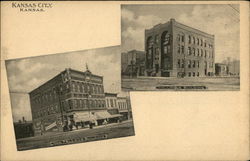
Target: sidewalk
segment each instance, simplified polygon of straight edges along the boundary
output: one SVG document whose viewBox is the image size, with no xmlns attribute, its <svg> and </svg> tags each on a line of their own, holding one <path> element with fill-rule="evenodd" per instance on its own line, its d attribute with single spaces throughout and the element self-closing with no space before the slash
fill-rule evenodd
<svg viewBox="0 0 250 161">
<path fill-rule="evenodd" d="M 90 127 L 83 128 L 79 128 L 77 131 L 76 129 L 72 131 L 62 132 L 57 132 L 59 131 L 53 132 L 48 132 L 42 135 L 38 136 L 23 138 L 15 140 L 18 141 L 16 140 L 21 141 L 27 140 L 34 139 L 34 140 L 39 139 L 41 138 L 50 136 L 51 137 L 55 137 L 60 135 L 72 133 L 76 133 L 82 131 L 87 131 L 95 129 L 105 128 L 114 126 L 123 124 L 134 121 L 131 119 L 132 120 L 127 120 L 123 121 L 120 123 L 112 123 L 105 125 L 94 126 L 93 129 L 88 128 Z"/>
</svg>

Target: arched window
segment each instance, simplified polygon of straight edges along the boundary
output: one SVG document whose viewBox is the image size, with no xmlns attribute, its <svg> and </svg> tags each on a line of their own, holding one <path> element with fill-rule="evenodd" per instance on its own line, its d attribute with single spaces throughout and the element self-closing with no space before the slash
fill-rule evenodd
<svg viewBox="0 0 250 161">
<path fill-rule="evenodd" d="M 165 33 L 164 31 L 161 37 L 162 51 L 163 54 L 167 54 L 170 53 L 170 44 L 169 46 L 170 42 L 170 36 L 166 30 Z"/>
</svg>

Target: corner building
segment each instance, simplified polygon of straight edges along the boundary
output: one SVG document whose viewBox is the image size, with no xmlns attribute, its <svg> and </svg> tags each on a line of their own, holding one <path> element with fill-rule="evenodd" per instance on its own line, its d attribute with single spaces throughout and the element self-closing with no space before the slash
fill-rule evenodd
<svg viewBox="0 0 250 161">
<path fill-rule="evenodd" d="M 35 135 L 40 135 L 46 132 L 55 131 L 63 131 L 63 128 L 67 122 L 74 120 L 77 124 L 77 121 L 85 122 L 89 122 L 94 117 L 97 121 L 105 119 L 105 114 L 108 118 L 109 115 L 106 109 L 105 102 L 105 97 L 103 83 L 103 78 L 104 77 L 92 74 L 88 69 L 84 72 L 79 71 L 68 68 L 42 85 L 35 89 L 29 93 L 33 123 Z"/>
<path fill-rule="evenodd" d="M 171 20 L 164 24 L 159 24 L 150 29 L 145 29 L 145 40 L 146 62 L 146 68 L 145 72 L 146 76 L 167 77 L 200 77 L 213 76 L 215 71 L 214 60 L 214 36 L 201 31 L 190 27 L 175 21 L 175 19 L 169 19 Z"/>
</svg>

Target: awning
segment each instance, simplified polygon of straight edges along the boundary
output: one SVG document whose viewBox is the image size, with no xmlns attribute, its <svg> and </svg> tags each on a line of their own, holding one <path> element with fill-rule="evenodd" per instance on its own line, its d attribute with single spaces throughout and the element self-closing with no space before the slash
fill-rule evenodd
<svg viewBox="0 0 250 161">
<path fill-rule="evenodd" d="M 123 115 L 117 114 L 113 114 L 115 115 L 111 115 L 110 118 L 121 117 Z"/>
<path fill-rule="evenodd" d="M 97 117 L 97 119 L 103 119 L 110 118 L 111 115 L 106 111 L 100 111 L 95 113 Z"/>
<path fill-rule="evenodd" d="M 74 118 L 75 122 L 79 122 L 83 121 L 84 122 L 89 121 L 93 121 L 97 119 L 96 116 L 93 115 L 88 113 L 76 113 L 75 115 L 74 113 Z"/>
</svg>

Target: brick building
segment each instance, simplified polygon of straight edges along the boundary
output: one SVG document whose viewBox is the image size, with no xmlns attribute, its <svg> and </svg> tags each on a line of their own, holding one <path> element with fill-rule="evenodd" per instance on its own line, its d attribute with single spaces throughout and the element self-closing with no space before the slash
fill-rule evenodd
<svg viewBox="0 0 250 161">
<path fill-rule="evenodd" d="M 215 71 L 214 62 L 214 36 L 175 21 L 174 19 L 170 19 L 167 23 L 155 25 L 153 28 L 145 30 L 145 40 L 146 62 L 145 67 L 147 76 L 172 77 L 196 77 L 213 76 Z"/>
<path fill-rule="evenodd" d="M 125 76 L 135 77 L 138 76 L 143 76 L 145 71 L 145 52 L 136 50 L 132 50 L 127 52 L 122 53 L 121 57 L 122 71 L 122 75 Z"/>
<path fill-rule="evenodd" d="M 77 124 L 79 123 L 83 124 L 87 124 L 94 120 L 96 125 L 101 124 L 104 119 L 113 117 L 107 112 L 107 109 L 105 103 L 105 97 L 103 83 L 103 78 L 104 77 L 92 74 L 88 69 L 84 72 L 79 71 L 68 68 L 57 75 L 42 85 L 35 89 L 29 93 L 33 123 L 34 127 L 35 135 L 39 135 L 46 132 L 55 131 L 64 131 L 64 127 L 72 121 Z"/>
</svg>

